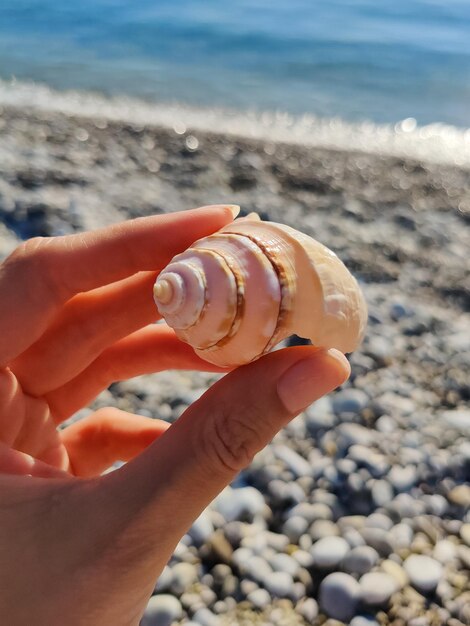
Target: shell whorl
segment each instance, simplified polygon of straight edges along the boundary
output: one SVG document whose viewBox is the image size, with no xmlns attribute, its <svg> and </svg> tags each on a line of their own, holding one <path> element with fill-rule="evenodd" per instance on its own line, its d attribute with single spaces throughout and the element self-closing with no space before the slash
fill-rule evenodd
<svg viewBox="0 0 470 626">
<path fill-rule="evenodd" d="M 154 298 L 160 313 L 181 339 L 192 345 L 198 355 L 214 364 L 230 367 L 250 362 L 268 351 L 283 339 L 293 334 L 311 339 L 313 344 L 326 348 L 335 347 L 345 352 L 353 351 L 362 337 L 367 315 L 365 302 L 355 280 L 335 254 L 313 239 L 289 227 L 280 224 L 245 219 L 235 221 L 213 235 L 195 242 L 188 250 L 176 256 L 160 274 L 154 286 Z"/>
</svg>

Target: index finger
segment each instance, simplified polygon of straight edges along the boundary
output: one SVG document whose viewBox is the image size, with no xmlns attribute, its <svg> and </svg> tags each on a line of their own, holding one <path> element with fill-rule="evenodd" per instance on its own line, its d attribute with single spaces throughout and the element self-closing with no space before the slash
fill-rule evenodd
<svg viewBox="0 0 470 626">
<path fill-rule="evenodd" d="M 231 221 L 236 214 L 236 207 L 229 205 L 213 205 L 183 212 L 135 219 L 90 232 L 52 238 L 36 238 L 20 246 L 0 267 L 0 291 L 2 303 L 0 310 L 0 365 L 4 365 L 20 354 L 42 335 L 60 306 L 75 294 L 117 281 L 143 270 L 158 270 L 163 268 L 175 254 L 184 250 L 196 240 L 218 230 Z"/>
</svg>

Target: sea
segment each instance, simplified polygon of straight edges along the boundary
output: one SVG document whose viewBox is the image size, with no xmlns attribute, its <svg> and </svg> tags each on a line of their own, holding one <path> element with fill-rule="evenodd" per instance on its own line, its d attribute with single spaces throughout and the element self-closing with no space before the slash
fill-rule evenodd
<svg viewBox="0 0 470 626">
<path fill-rule="evenodd" d="M 332 147 L 416 155 L 421 158 L 470 164 L 470 0 L 234 0 L 224 3 L 219 0 L 82 0 L 73 3 L 62 0 L 0 0 L 0 103 L 45 107 L 117 118 L 134 118 L 141 123 L 169 124 L 181 129 L 189 127 Z"/>
</svg>

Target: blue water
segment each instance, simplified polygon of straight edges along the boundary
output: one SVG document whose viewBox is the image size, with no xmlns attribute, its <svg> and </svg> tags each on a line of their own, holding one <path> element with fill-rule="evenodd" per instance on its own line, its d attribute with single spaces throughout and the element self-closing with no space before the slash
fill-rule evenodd
<svg viewBox="0 0 470 626">
<path fill-rule="evenodd" d="M 39 81 L 57 89 L 84 89 L 114 95 L 123 93 L 160 102 L 177 101 L 199 106 L 219 106 L 238 109 L 281 110 L 297 114 L 308 113 L 354 121 L 367 120 L 385 124 L 412 117 L 420 124 L 439 122 L 470 128 L 470 0 L 240 0 L 223 4 L 218 0 L 81 0 L 0 0 L 0 78 Z"/>
</svg>

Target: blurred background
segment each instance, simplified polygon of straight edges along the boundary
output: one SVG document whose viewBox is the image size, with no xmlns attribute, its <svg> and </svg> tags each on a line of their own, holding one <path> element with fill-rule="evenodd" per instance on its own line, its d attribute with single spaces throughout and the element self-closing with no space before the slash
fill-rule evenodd
<svg viewBox="0 0 470 626">
<path fill-rule="evenodd" d="M 470 270 L 470 0 L 289 0 L 241 0 L 223 3 L 215 0 L 80 0 L 0 0 L 0 260 L 28 237 L 70 234 L 137 217 L 226 201 L 301 230 L 334 249 L 359 280 L 370 309 L 365 341 L 351 357 L 352 377 L 343 387 L 309 408 L 277 436 L 185 535 L 155 588 L 143 626 L 195 623 L 201 626 L 464 626 L 470 624 Z M 169 371 L 116 382 L 70 419 L 74 421 L 105 405 L 174 422 L 218 377 L 203 373 Z"/>
<path fill-rule="evenodd" d="M 438 122 L 464 127 L 470 127 L 470 4 L 465 0 L 397 0 L 389 3 L 370 0 L 294 0 L 287 2 L 252 0 L 224 3 L 213 0 L 152 1 L 96 0 L 68 3 L 51 0 L 2 0 L 0 7 L 0 78 L 37 81 L 58 89 L 85 89 L 110 94 L 129 94 L 155 101 L 176 101 L 200 106 L 283 111 L 382 123 L 414 118 L 420 125 Z"/>
</svg>

